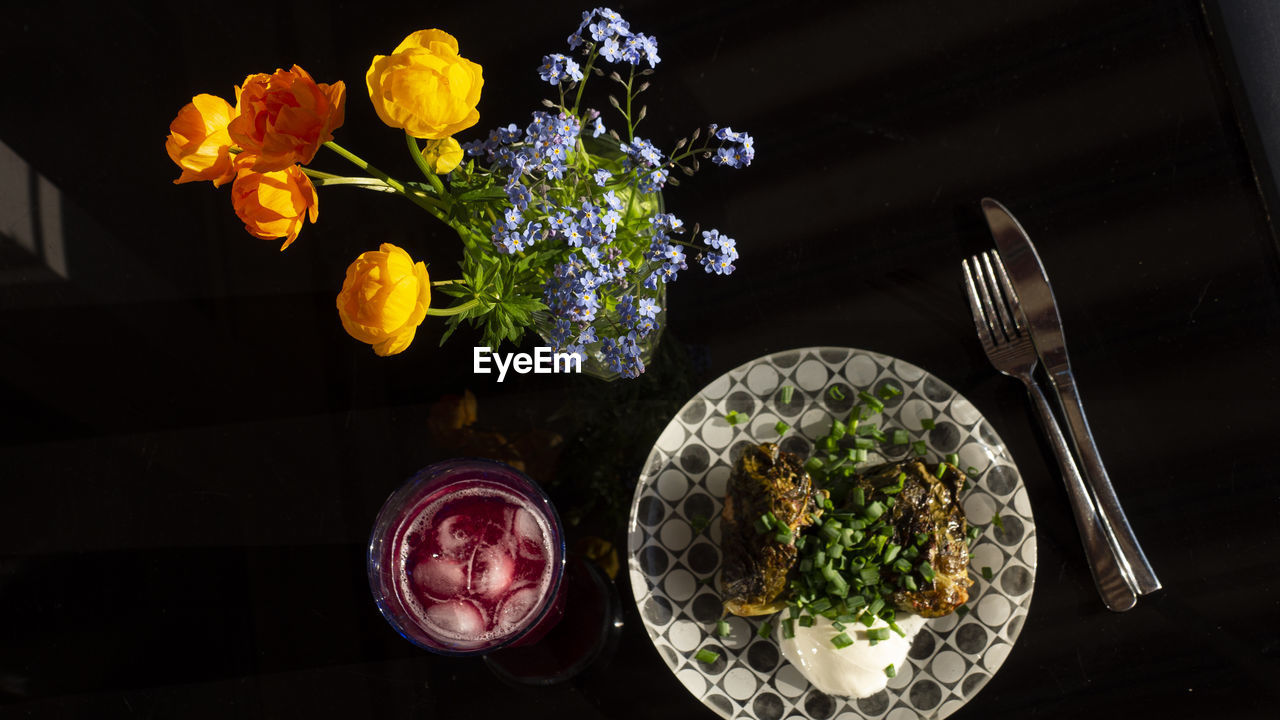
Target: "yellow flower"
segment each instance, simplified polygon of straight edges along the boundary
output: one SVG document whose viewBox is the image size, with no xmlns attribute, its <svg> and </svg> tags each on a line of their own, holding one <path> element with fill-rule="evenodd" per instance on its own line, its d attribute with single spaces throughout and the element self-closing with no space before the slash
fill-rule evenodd
<svg viewBox="0 0 1280 720">
<path fill-rule="evenodd" d="M 422 150 L 422 156 L 437 175 L 444 175 L 449 173 L 460 165 L 464 156 L 464 152 L 458 141 L 450 137 L 439 140 L 427 140 Z"/>
<path fill-rule="evenodd" d="M 458 43 L 451 35 L 437 28 L 411 33 L 389 56 L 375 55 L 366 76 L 367 86 L 376 112 L 382 121 L 392 127 L 401 128 L 414 138 L 444 139 L 475 124 L 480 117 L 476 108 L 483 84 L 482 67 L 458 55 Z"/>
<path fill-rule="evenodd" d="M 232 142 L 228 132 L 228 125 L 236 116 L 235 108 L 224 99 L 210 94 L 200 94 L 193 97 L 192 102 L 182 108 L 170 126 L 170 134 L 166 141 L 166 152 L 183 171 L 175 183 L 209 180 L 217 187 L 233 179 L 236 173 L 231 152 Z"/>
<path fill-rule="evenodd" d="M 261 239 L 286 238 L 280 249 L 284 250 L 297 238 L 307 216 L 313 224 L 318 218 L 318 197 L 311 181 L 297 165 L 291 165 L 280 171 L 259 172 L 246 168 L 240 169 L 232 186 L 232 203 L 237 216 L 243 221 L 249 233 Z M 253 159 L 248 157 L 245 164 Z"/>
<path fill-rule="evenodd" d="M 331 84 L 316 83 L 306 71 L 295 64 L 289 72 L 279 68 L 272 74 L 259 73 L 248 76 L 239 94 L 237 108 L 239 115 L 229 125 L 230 136 L 254 159 L 253 170 L 261 172 L 280 171 L 296 163 L 309 164 L 321 145 L 333 139 L 333 131 L 343 125 L 345 110 L 345 85 L 341 81 Z"/>
<path fill-rule="evenodd" d="M 409 346 L 430 305 L 430 279 L 424 262 L 415 263 L 406 251 L 390 243 L 383 243 L 378 250 L 363 253 L 348 267 L 342 289 L 337 297 L 336 304 L 343 327 L 353 338 L 373 346 L 374 352 L 381 357 L 397 354 Z"/>
</svg>

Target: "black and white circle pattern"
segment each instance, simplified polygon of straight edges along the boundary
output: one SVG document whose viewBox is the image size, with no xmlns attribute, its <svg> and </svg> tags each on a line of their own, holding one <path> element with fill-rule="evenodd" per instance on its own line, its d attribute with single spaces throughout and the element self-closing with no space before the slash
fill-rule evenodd
<svg viewBox="0 0 1280 720">
<path fill-rule="evenodd" d="M 688 690 L 723 717 L 771 720 L 800 716 L 823 720 L 945 718 L 973 698 L 1005 660 L 1028 612 L 1036 566 L 1035 526 L 1025 487 L 1003 443 L 974 406 L 943 382 L 914 365 L 884 355 L 848 348 L 820 347 L 781 352 L 748 363 L 713 381 L 679 411 L 658 439 L 639 478 L 629 523 L 629 573 L 639 613 L 660 655 Z M 814 440 L 826 434 L 833 416 L 847 415 L 861 389 L 876 393 L 885 383 L 897 386 L 903 393 L 886 401 L 883 414 L 869 421 L 910 431 L 912 441 L 925 440 L 931 462 L 957 452 L 960 466 L 980 471 L 961 500 L 968 519 L 984 531 L 972 550 L 969 612 L 930 620 L 915 639 L 907 660 L 885 690 L 863 700 L 832 697 L 818 691 L 783 657 L 775 638 L 761 639 L 756 632 L 765 618 L 748 619 L 730 616 L 731 635 L 722 639 L 713 632 L 722 607 L 717 591 L 719 516 L 731 468 L 746 444 L 780 441 L 775 426 L 780 419 L 793 427 L 781 440 L 782 448 L 808 457 Z M 871 463 L 901 458 L 911 451 L 908 446 L 871 455 Z M 708 666 L 693 658 L 703 648 L 719 652 L 719 659 Z M 723 417 L 732 410 L 748 417 L 732 427 Z M 782 403 L 782 387 L 794 387 L 790 403 Z M 921 430 L 924 418 L 936 421 L 933 430 Z M 982 568 L 991 568 L 991 580 L 984 579 Z M 991 522 L 998 513 L 1002 528 Z"/>
</svg>

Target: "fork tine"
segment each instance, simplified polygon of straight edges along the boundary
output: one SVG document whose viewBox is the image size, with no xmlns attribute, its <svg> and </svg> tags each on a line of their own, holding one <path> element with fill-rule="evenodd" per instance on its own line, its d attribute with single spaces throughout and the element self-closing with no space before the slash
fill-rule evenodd
<svg viewBox="0 0 1280 720">
<path fill-rule="evenodd" d="M 1007 337 L 1012 339 L 1018 336 L 1018 330 L 1011 318 L 1006 303 L 1008 293 L 1002 289 L 992 265 L 993 251 L 988 251 L 982 254 L 983 265 L 985 270 L 985 284 L 990 288 L 992 295 L 992 300 L 998 311 L 997 313 L 1002 330 Z"/>
<path fill-rule="evenodd" d="M 1004 343 L 1008 337 L 1002 333 L 991 297 L 989 289 L 983 279 L 979 256 L 975 255 L 970 258 L 974 280 L 982 304 L 987 325 L 991 332 L 991 338 L 996 345 Z"/>
<path fill-rule="evenodd" d="M 993 251 L 989 251 L 1002 287 L 1005 291 L 1004 296 L 1009 305 L 1017 330 L 1021 333 L 1026 332 L 1024 316 L 1017 293 L 1013 289 L 1011 282 L 1000 255 Z"/>
<path fill-rule="evenodd" d="M 976 329 L 984 349 L 994 345 L 990 326 L 984 312 L 975 284 L 975 280 L 967 259 L 962 259 L 962 270 L 964 275 L 967 294 Z"/>
</svg>

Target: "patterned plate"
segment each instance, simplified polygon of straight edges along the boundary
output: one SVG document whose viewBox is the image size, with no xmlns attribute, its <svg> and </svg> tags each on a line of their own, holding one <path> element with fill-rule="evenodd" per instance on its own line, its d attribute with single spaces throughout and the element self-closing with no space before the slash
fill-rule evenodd
<svg viewBox="0 0 1280 720">
<path fill-rule="evenodd" d="M 684 406 L 659 437 L 639 478 L 629 522 L 629 570 L 636 603 L 648 633 L 663 659 L 689 691 L 722 717 L 773 720 L 785 717 L 868 719 L 946 718 L 980 690 L 1006 659 L 1028 612 L 1036 565 L 1035 529 L 1028 497 L 1020 476 L 1001 440 L 975 407 L 947 385 L 916 366 L 890 357 L 856 349 L 824 347 L 781 352 L 749 362 L 712 382 Z M 951 452 L 959 454 L 959 466 L 981 471 L 962 499 L 966 516 L 984 530 L 972 551 L 969 612 L 931 620 L 916 637 L 906 661 L 887 689 L 865 699 L 853 700 L 823 695 L 783 658 L 776 639 L 756 636 L 763 618 L 730 618 L 731 635 L 721 639 L 712 632 L 722 608 L 715 577 L 720 566 L 719 517 L 731 467 L 746 444 L 779 440 L 774 426 L 781 418 L 794 428 L 782 438 L 781 447 L 807 458 L 814 440 L 827 432 L 832 416 L 847 416 L 861 389 L 876 392 L 885 384 L 895 384 L 904 393 L 885 402 L 884 414 L 870 421 L 911 431 L 912 440 L 924 439 L 932 462 Z M 702 647 L 719 652 L 720 658 L 708 666 L 693 658 Z M 885 448 L 881 459 L 898 459 L 911 451 L 906 445 L 898 452 Z M 749 419 L 731 427 L 723 416 L 733 410 Z M 781 387 L 794 387 L 790 403 L 783 404 Z M 934 430 L 921 431 L 921 419 L 935 419 Z M 991 568 L 991 580 L 984 580 L 982 568 Z"/>
</svg>

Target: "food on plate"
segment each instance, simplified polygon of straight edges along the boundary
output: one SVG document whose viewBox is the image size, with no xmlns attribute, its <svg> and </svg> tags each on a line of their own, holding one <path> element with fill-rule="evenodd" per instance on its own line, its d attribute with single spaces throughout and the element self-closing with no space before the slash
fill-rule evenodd
<svg viewBox="0 0 1280 720">
<path fill-rule="evenodd" d="M 863 698 L 883 688 L 905 659 L 912 639 L 928 618 L 950 614 L 968 600 L 969 543 L 977 535 L 968 525 L 958 499 L 968 477 L 954 465 L 954 455 L 944 462 L 926 463 L 921 455 L 859 471 L 856 466 L 867 460 L 871 437 L 887 444 L 889 435 L 866 423 L 867 411 L 856 407 L 848 422 L 833 420 L 830 433 L 816 442 L 814 456 L 804 461 L 770 443 L 748 446 L 731 474 L 722 517 L 722 597 L 727 611 L 741 616 L 764 615 L 786 609 L 776 623 L 784 655 L 822 692 Z M 895 432 L 893 444 L 905 444 L 900 430 Z"/>
<path fill-rule="evenodd" d="M 932 470 L 917 458 L 900 462 L 884 464 L 859 476 L 855 486 L 863 488 L 865 497 L 882 502 L 892 497 L 896 500 L 888 512 L 893 533 L 888 542 L 901 548 L 919 547 L 915 568 L 891 563 L 882 573 L 888 572 L 891 582 L 916 569 L 922 572 L 925 583 L 909 589 L 903 582 L 891 595 L 895 608 L 928 617 L 939 617 L 950 613 L 968 600 L 968 587 L 973 583 L 968 577 L 969 551 L 966 520 L 959 502 L 959 491 L 967 477 L 953 465 L 941 462 Z"/>
<path fill-rule="evenodd" d="M 815 493 L 811 479 L 800 458 L 771 443 L 749 446 L 734 466 L 729 482 L 721 519 L 723 562 L 721 578 L 722 596 L 726 611 L 743 616 L 767 615 L 778 611 L 787 605 L 786 590 L 799 551 L 794 542 L 796 534 L 816 520 L 823 510 L 815 500 L 826 497 L 825 493 Z"/>
<path fill-rule="evenodd" d="M 915 615 L 903 615 L 898 620 L 903 636 L 891 631 L 884 620 L 877 618 L 870 628 L 857 624 L 856 629 L 843 631 L 850 634 L 853 644 L 843 649 L 836 649 L 829 640 L 839 632 L 833 626 L 833 621 L 819 615 L 812 626 L 796 626 L 794 637 L 781 639 L 782 655 L 803 674 L 817 689 L 829 695 L 859 698 L 871 695 L 884 688 L 905 660 L 915 635 L 924 626 L 925 618 Z M 873 631 L 887 635 L 887 639 L 872 643 L 868 637 Z"/>
</svg>

